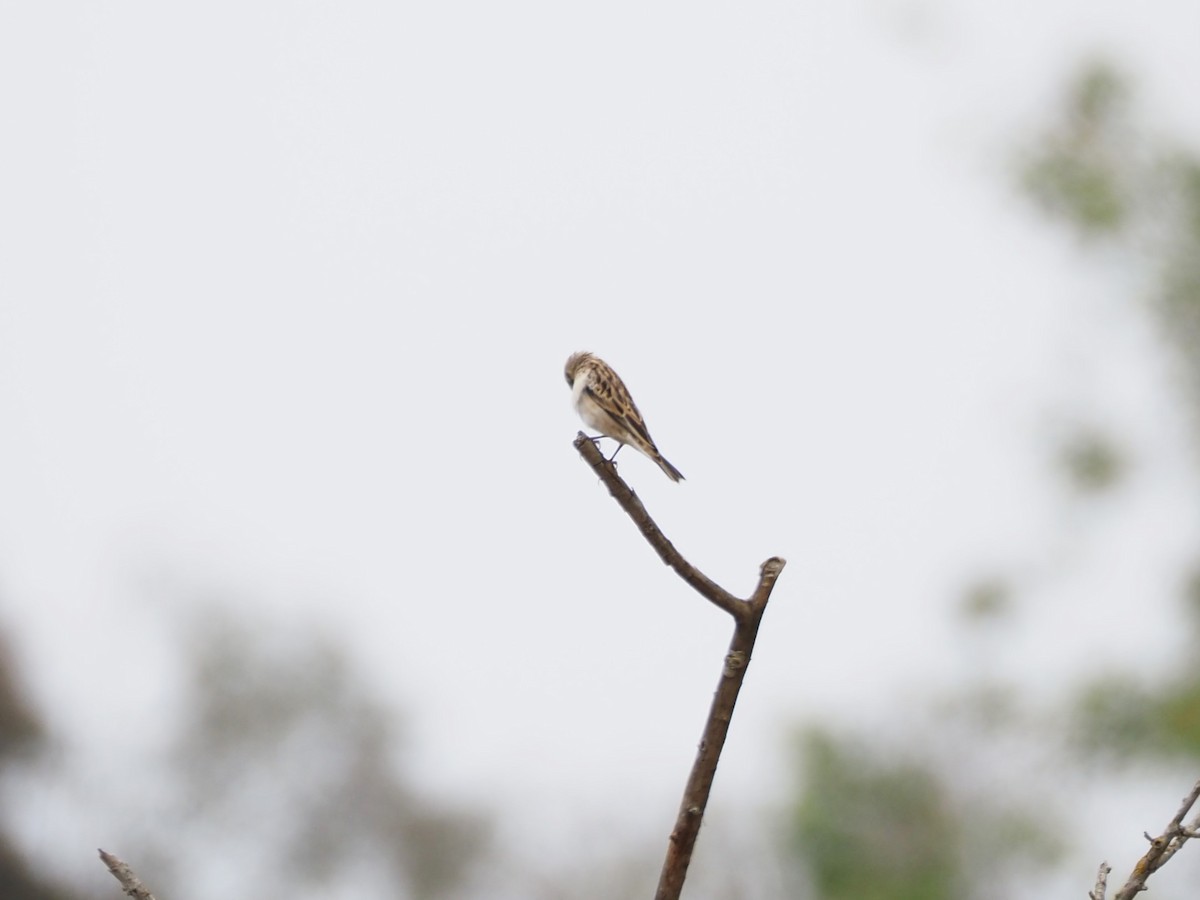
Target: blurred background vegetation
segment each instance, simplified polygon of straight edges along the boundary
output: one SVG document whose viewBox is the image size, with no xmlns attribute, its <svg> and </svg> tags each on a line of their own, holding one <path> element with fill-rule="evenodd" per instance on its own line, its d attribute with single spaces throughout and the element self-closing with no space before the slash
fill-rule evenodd
<svg viewBox="0 0 1200 900">
<path fill-rule="evenodd" d="M 590 848 L 569 864 L 533 873 L 514 863 L 497 831 L 504 810 L 463 809 L 422 792 L 408 767 L 402 715 L 376 701 L 341 646 L 290 622 L 264 632 L 203 602 L 177 636 L 183 695 L 164 717 L 175 723 L 174 738 L 146 755 L 141 794 L 116 793 L 81 776 L 26 697 L 14 655 L 0 655 L 0 761 L 4 785 L 57 784 L 76 805 L 104 810 L 104 847 L 126 858 L 165 900 L 223 896 L 282 898 L 341 896 L 346 884 L 374 886 L 369 896 L 400 898 L 479 897 L 583 898 L 649 896 L 662 846 Z M 1125 843 L 1111 858 L 1123 880 L 1118 853 L 1137 859 L 1141 832 L 1162 827 L 1200 771 L 1200 563 L 1178 573 L 1178 608 L 1146 614 L 1176 616 L 1187 641 L 1154 682 L 1129 675 L 1121 665 L 1122 651 L 1119 634 L 1100 665 L 1052 708 L 1033 704 L 1020 685 L 987 669 L 903 710 L 891 721 L 846 732 L 814 722 L 797 723 L 792 755 L 794 776 L 750 837 L 713 821 L 702 836 L 689 898 L 807 897 L 820 900 L 970 900 L 1006 896 L 1086 896 L 1098 860 L 1076 856 L 1077 837 L 1095 825 L 1094 793 L 1161 786 L 1158 820 L 1118 822 Z M 1200 158 L 1140 117 L 1135 84 L 1112 62 L 1092 59 L 1064 86 L 1058 115 L 1016 145 L 1012 177 L 1027 201 L 1099 267 L 1116 260 L 1135 275 L 1128 301 L 1155 325 L 1178 381 L 1175 402 L 1200 439 Z M 1111 433 L 1102 422 L 1082 421 L 1058 435 L 1048 453 L 1073 501 L 1083 504 L 1128 486 L 1138 463 L 1129 435 Z M 987 635 L 1040 627 L 1018 573 L 992 571 L 964 589 L 957 622 L 964 642 L 978 641 L 985 653 L 1003 653 L 1003 640 L 989 643 Z M 14 822 L 20 803 L 11 806 L 0 835 L 0 895 L 9 900 L 50 900 L 117 895 L 116 885 L 86 887 L 48 859 L 23 854 Z M 1188 847 L 1153 883 L 1156 897 L 1193 897 L 1200 849 Z M 236 876 L 217 879 L 205 862 L 218 856 Z"/>
</svg>

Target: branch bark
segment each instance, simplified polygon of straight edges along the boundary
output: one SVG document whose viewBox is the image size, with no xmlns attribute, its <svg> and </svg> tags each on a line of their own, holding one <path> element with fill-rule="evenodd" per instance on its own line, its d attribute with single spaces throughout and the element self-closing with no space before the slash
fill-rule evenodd
<svg viewBox="0 0 1200 900">
<path fill-rule="evenodd" d="M 1135 866 L 1127 881 L 1115 894 L 1113 900 L 1132 900 L 1138 893 L 1147 890 L 1146 882 L 1150 875 L 1161 868 L 1169 861 L 1188 839 L 1197 837 L 1200 829 L 1200 816 L 1195 817 L 1188 827 L 1182 823 L 1200 796 L 1200 780 L 1181 802 L 1180 807 L 1162 834 L 1156 837 L 1145 835 L 1151 846 Z M 1091 895 L 1094 900 L 1104 900 L 1105 884 L 1108 868 L 1106 863 L 1101 863 L 1101 874 Z"/>
<path fill-rule="evenodd" d="M 593 440 L 580 432 L 574 442 L 576 449 L 597 474 L 663 561 L 702 596 L 735 619 L 735 627 L 699 745 L 697 755 L 687 781 L 673 831 L 670 836 L 655 900 L 679 900 L 738 695 L 745 677 L 762 617 L 774 586 L 785 565 L 785 559 L 773 557 L 761 564 L 758 585 L 749 599 L 739 599 L 711 580 L 684 558 L 653 521 L 638 497 L 619 476 L 614 465 L 603 457 Z"/>
<path fill-rule="evenodd" d="M 121 885 L 124 893 L 135 900 L 156 900 L 151 892 L 142 884 L 140 880 L 127 864 L 115 856 L 99 849 L 99 856 L 109 870 Z"/>
</svg>

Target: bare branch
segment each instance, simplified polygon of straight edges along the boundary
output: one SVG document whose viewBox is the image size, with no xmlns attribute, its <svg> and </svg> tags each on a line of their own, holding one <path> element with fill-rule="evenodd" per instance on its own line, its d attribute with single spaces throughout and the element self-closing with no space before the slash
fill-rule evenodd
<svg viewBox="0 0 1200 900">
<path fill-rule="evenodd" d="M 573 443 L 666 564 L 701 595 L 734 618 L 735 627 L 699 745 L 670 838 L 656 894 L 656 900 L 678 900 L 685 878 L 740 689 L 745 677 L 763 613 L 774 586 L 786 562 L 775 556 L 762 564 L 758 583 L 750 599 L 740 600 L 718 585 L 689 563 L 662 533 L 635 494 L 617 474 L 615 466 L 603 457 L 592 440 L 581 432 Z"/>
<path fill-rule="evenodd" d="M 664 562 L 672 568 L 690 585 L 708 600 L 738 619 L 746 615 L 745 603 L 722 588 L 694 567 L 681 555 L 653 521 L 640 500 L 617 473 L 616 467 L 603 456 L 592 439 L 579 432 L 574 442 L 576 448 L 605 484 L 612 495 L 627 513 Z"/>
<path fill-rule="evenodd" d="M 1156 837 L 1145 835 L 1150 842 L 1150 848 L 1135 866 L 1125 885 L 1115 895 L 1113 900 L 1131 900 L 1139 893 L 1146 890 L 1146 882 L 1149 876 L 1166 864 L 1200 826 L 1200 816 L 1188 828 L 1183 825 L 1184 819 L 1200 797 L 1200 781 L 1198 781 L 1189 793 L 1182 801 L 1180 807 L 1162 834 Z"/>
<path fill-rule="evenodd" d="M 124 893 L 135 900 L 156 900 L 151 892 L 146 888 L 128 865 L 118 858 L 100 848 L 99 853 L 100 857 L 109 870 L 122 886 Z"/>
<path fill-rule="evenodd" d="M 1094 889 L 1089 894 L 1090 900 L 1105 900 L 1105 895 L 1107 887 L 1107 878 L 1112 869 L 1106 862 L 1102 862 L 1099 867 L 1096 881 Z"/>
</svg>

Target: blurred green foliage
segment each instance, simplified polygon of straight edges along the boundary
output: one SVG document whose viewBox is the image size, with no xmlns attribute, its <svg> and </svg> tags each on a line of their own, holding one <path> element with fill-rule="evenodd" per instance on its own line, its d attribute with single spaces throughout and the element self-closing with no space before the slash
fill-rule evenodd
<svg viewBox="0 0 1200 900">
<path fill-rule="evenodd" d="M 986 675 L 1003 667 L 981 667 L 978 682 L 954 685 L 920 712 L 932 729 L 921 737 L 929 746 L 898 749 L 894 739 L 838 738 L 813 728 L 801 740 L 798 768 L 804 777 L 790 812 L 789 846 L 813 895 L 821 900 L 932 900 L 1003 895 L 987 872 L 1018 865 L 1027 884 L 1031 866 L 1059 859 L 1068 829 L 1053 829 L 1045 799 L 1054 776 L 1022 798 L 999 790 L 965 798 L 959 786 L 970 757 L 1003 746 L 1036 758 L 1049 759 L 1049 771 L 1076 771 L 1088 764 L 1115 780 L 1127 762 L 1181 768 L 1185 784 L 1200 761 L 1200 652 L 1200 562 L 1184 593 L 1193 626 L 1190 647 L 1155 679 L 1139 680 L 1112 669 L 1072 692 L 1051 712 L 1028 717 L 1015 689 Z M 1067 87 L 1062 106 L 1049 126 L 1024 145 L 1019 174 L 1020 188 L 1032 203 L 1096 252 L 1112 253 L 1126 268 L 1135 267 L 1147 306 L 1187 379 L 1182 406 L 1200 413 L 1200 158 L 1162 142 L 1138 121 L 1131 84 L 1116 66 L 1102 60 L 1086 63 Z M 1124 436 L 1081 425 L 1055 447 L 1063 480 L 1079 495 L 1094 495 L 1119 485 L 1130 469 Z M 1004 622 L 1033 627 L 1016 619 L 1017 581 L 1001 572 L 980 577 L 963 594 L 958 608 L 962 623 L 979 631 Z"/>
<path fill-rule="evenodd" d="M 404 766 L 408 750 L 397 732 L 398 714 L 374 698 L 337 642 L 293 622 L 266 623 L 259 628 L 203 603 L 184 626 L 173 656 L 180 661 L 184 692 L 171 700 L 179 725 L 165 753 L 149 753 L 112 775 L 101 791 L 104 828 L 97 841 L 118 849 L 142 879 L 173 898 L 214 896 L 207 874 L 237 881 L 244 896 L 296 899 L 328 895 L 369 878 L 383 896 L 420 900 L 471 896 L 472 878 L 490 843 L 489 816 L 431 798 Z M 23 763 L 58 793 L 78 792 L 73 802 L 86 811 L 91 784 L 81 782 L 79 763 L 60 753 L 48 753 L 40 720 L 24 700 L 9 655 L 0 652 L 0 775 L 27 776 Z M 66 890 L 49 886 L 53 876 L 23 859 L 10 842 L 0 819 L 0 899 L 5 900 L 72 900 Z M 107 878 L 97 860 L 95 879 Z"/>
<path fill-rule="evenodd" d="M 1060 451 L 1062 469 L 1070 485 L 1081 494 L 1097 494 L 1113 487 L 1118 483 L 1126 468 L 1126 461 L 1114 440 L 1094 429 L 1082 428 L 1075 431 L 1063 444 Z"/>
<path fill-rule="evenodd" d="M 1200 159 L 1179 151 L 1163 151 L 1153 171 L 1154 189 L 1153 205 L 1148 214 L 1154 218 L 1149 230 L 1156 240 L 1160 283 L 1158 308 L 1165 333 L 1186 365 L 1195 421 L 1200 422 Z"/>
<path fill-rule="evenodd" d="M 1032 141 L 1021 159 L 1019 180 L 1026 195 L 1052 218 L 1085 238 L 1110 237 L 1127 257 L 1144 266 L 1150 297 L 1162 332 L 1183 366 L 1193 421 L 1200 431 L 1200 161 L 1194 151 L 1181 148 L 1155 135 L 1137 119 L 1130 82 L 1109 62 L 1095 61 L 1085 66 L 1069 86 L 1059 120 Z"/>
<path fill-rule="evenodd" d="M 1013 603 L 1012 587 L 1008 579 L 1001 576 L 994 575 L 981 578 L 969 586 L 964 592 L 960 605 L 960 612 L 968 622 L 979 623 L 999 619 L 1011 612 Z"/>
<path fill-rule="evenodd" d="M 1071 738 L 1077 749 L 1090 758 L 1121 761 L 1144 760 L 1193 765 L 1200 763 L 1200 654 L 1185 652 L 1160 680 L 1148 684 L 1121 673 L 1109 673 L 1095 679 L 1080 691 L 1072 711 Z M 1200 646 L 1200 571 L 1184 580 L 1185 610 L 1190 627 L 1186 642 L 1189 647 Z"/>
<path fill-rule="evenodd" d="M 1087 66 L 1070 87 L 1063 121 L 1040 138 L 1023 167 L 1023 187 L 1046 211 L 1071 221 L 1085 236 L 1115 233 L 1125 225 L 1129 212 L 1129 195 L 1123 137 L 1127 129 L 1127 90 L 1124 81 L 1112 66 L 1102 61 Z"/>
<path fill-rule="evenodd" d="M 791 811 L 789 854 L 798 862 L 804 880 L 821 900 L 961 900 L 986 897 L 1015 866 L 1026 876 L 1032 868 L 1058 860 L 1062 846 L 1052 833 L 1048 809 L 1026 812 L 1008 796 L 989 798 L 956 786 L 942 759 L 927 750 L 900 750 L 891 742 L 837 736 L 818 728 L 809 728 L 799 740 L 800 798 Z"/>
<path fill-rule="evenodd" d="M 1136 120 L 1129 83 L 1111 65 L 1101 62 L 1087 65 L 1070 87 L 1060 121 L 1038 138 L 1023 170 L 1023 183 L 1031 198 L 1056 219 L 1086 237 L 1102 232 L 1112 235 L 1123 258 L 1143 267 L 1153 314 L 1184 378 L 1181 407 L 1189 411 L 1193 426 L 1200 426 L 1200 158 L 1158 137 Z M 1074 747 L 1092 758 L 1200 761 L 1200 656 L 1185 657 L 1157 684 L 1143 684 L 1118 673 L 1106 673 L 1081 689 L 1066 717 Z M 1082 493 L 1109 488 L 1123 473 L 1127 465 L 1113 440 L 1085 428 L 1072 437 L 1062 449 L 1063 469 L 1070 483 Z M 1193 578 L 1184 594 L 1190 612 L 1200 609 L 1200 579 Z M 1192 645 L 1200 644 L 1200 628 L 1193 628 Z"/>
<path fill-rule="evenodd" d="M 26 776 L 26 765 L 36 760 L 37 754 L 46 750 L 44 725 L 28 701 L 19 678 L 7 638 L 0 636 L 0 776 L 3 780 L 20 779 Z M 0 897 L 4 900 L 69 900 L 72 896 L 64 886 L 52 885 L 53 873 L 37 871 L 35 866 L 21 854 L 7 828 L 9 822 L 0 822 Z"/>
<path fill-rule="evenodd" d="M 238 843 L 252 842 L 261 858 L 272 859 L 275 886 L 293 879 L 292 897 L 303 887 L 340 884 L 365 857 L 383 872 L 391 893 L 417 900 L 460 895 L 487 844 L 489 829 L 483 815 L 437 802 L 420 791 L 401 765 L 404 747 L 397 730 L 399 715 L 375 699 L 353 670 L 343 648 L 319 632 L 278 623 L 261 630 L 205 605 L 186 628 L 184 718 L 169 759 L 170 783 L 175 787 L 178 822 L 194 822 L 206 833 L 213 820 L 239 823 Z M 220 839 L 210 834 L 202 842 L 211 853 Z M 158 856 L 170 857 L 173 846 L 162 846 Z M 171 876 L 161 883 L 180 884 L 186 879 Z"/>
<path fill-rule="evenodd" d="M 801 759 L 805 789 L 795 812 L 793 828 L 795 850 L 804 861 L 821 900 L 961 900 L 966 896 L 959 841 L 959 823 L 934 772 L 917 761 L 873 759 L 863 748 L 815 729 L 804 734 Z"/>
<path fill-rule="evenodd" d="M 1091 758 L 1121 762 L 1135 760 L 1158 760 L 1164 762 L 1194 762 L 1200 760 L 1200 680 L 1193 675 L 1179 678 L 1167 684 L 1140 685 L 1128 677 L 1109 674 L 1096 680 L 1081 691 L 1073 711 L 1072 738 L 1077 749 Z"/>
<path fill-rule="evenodd" d="M 0 760 L 24 756 L 36 751 L 44 736 L 44 727 L 28 703 L 18 677 L 7 639 L 0 635 Z"/>
</svg>

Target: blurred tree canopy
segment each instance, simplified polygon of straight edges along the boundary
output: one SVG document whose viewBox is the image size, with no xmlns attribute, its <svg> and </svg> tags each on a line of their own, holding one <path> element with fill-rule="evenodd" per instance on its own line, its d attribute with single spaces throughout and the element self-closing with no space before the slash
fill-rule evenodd
<svg viewBox="0 0 1200 900">
<path fill-rule="evenodd" d="M 1138 119 L 1131 82 L 1108 60 L 1096 60 L 1085 65 L 1067 88 L 1061 118 L 1030 143 L 1021 165 L 1021 180 L 1029 197 L 1055 222 L 1085 239 L 1102 239 L 1096 250 L 1122 253 L 1144 271 L 1153 314 L 1186 373 L 1187 394 L 1181 399 L 1190 407 L 1195 425 L 1200 425 L 1196 412 L 1200 404 L 1200 160 L 1194 151 L 1170 139 L 1155 136 L 1152 128 Z"/>
<path fill-rule="evenodd" d="M 874 759 L 865 746 L 837 740 L 827 732 L 812 730 L 804 736 L 801 757 L 806 789 L 794 812 L 793 835 L 796 847 L 809 860 L 811 880 L 825 900 L 948 900 L 965 896 L 966 881 L 959 865 L 958 819 L 936 774 L 919 761 Z"/>
<path fill-rule="evenodd" d="M 251 841 L 264 883 L 255 889 L 256 896 L 296 897 L 307 886 L 325 890 L 361 875 L 373 879 L 388 895 L 421 899 L 459 895 L 487 842 L 488 828 L 483 816 L 436 803 L 404 777 L 397 714 L 371 697 L 350 669 L 343 648 L 317 633 L 276 627 L 265 633 L 206 608 L 188 631 L 184 722 L 168 758 L 175 787 L 176 820 L 184 831 L 194 830 L 206 857 L 225 849 L 235 858 L 242 843 Z M 160 833 L 145 835 L 159 861 L 180 856 L 178 831 L 164 840 Z M 191 879 L 171 872 L 162 883 L 185 884 Z"/>
<path fill-rule="evenodd" d="M 1067 90 L 1061 122 L 1052 125 L 1030 145 L 1022 173 L 1030 195 L 1054 221 L 1083 237 L 1105 236 L 1096 252 L 1116 252 L 1138 266 L 1148 287 L 1148 309 L 1172 353 L 1184 385 L 1176 400 L 1192 422 L 1194 447 L 1200 449 L 1200 307 L 1200 157 L 1167 138 L 1158 137 L 1137 117 L 1132 86 L 1113 64 L 1100 59 L 1084 66 Z M 1200 654 L 1182 657 L 1174 673 L 1161 683 L 1144 686 L 1119 673 L 1109 674 L 1084 687 L 1070 717 L 1074 745 L 1082 751 L 1112 759 L 1199 761 L 1200 749 Z M 1120 456 L 1099 435 L 1085 435 L 1075 444 L 1070 470 L 1078 480 L 1101 486 L 1111 483 Z M 1200 650 L 1194 578 L 1180 574 L 1183 615 L 1189 620 L 1192 650 Z"/>
<path fill-rule="evenodd" d="M 1176 773 L 1182 795 L 1200 770 L 1200 575 L 1181 573 L 1181 609 L 1190 626 L 1188 647 L 1163 678 L 1148 684 L 1114 668 L 1082 684 L 1063 709 L 1037 717 L 1028 714 L 1015 690 L 1002 684 L 959 684 L 912 718 L 934 723 L 900 744 L 892 737 L 839 737 L 810 727 L 799 741 L 800 782 L 791 810 L 785 850 L 800 866 L 805 893 L 822 900 L 930 900 L 1011 896 L 1030 883 L 1031 873 L 1065 858 L 1060 836 L 1068 833 L 1053 805 L 1055 773 L 1094 772 L 1107 784 L 1141 778 L 1155 769 Z M 1085 63 L 1067 87 L 1059 116 L 1023 146 L 1017 178 L 1026 198 L 1052 222 L 1076 235 L 1087 252 L 1113 256 L 1136 270 L 1149 298 L 1130 297 L 1152 316 L 1183 377 L 1176 405 L 1200 427 L 1200 159 L 1138 121 L 1133 85 L 1114 64 L 1101 60 Z M 1112 489 L 1132 465 L 1115 437 L 1087 424 L 1076 429 L 1059 447 L 1060 474 L 1079 496 Z M 962 599 L 963 627 L 984 629 L 1020 618 L 1016 579 L 996 572 L 980 578 Z M 1020 774 L 1015 783 L 982 795 L 963 790 L 964 775 L 997 745 L 1010 748 L 1007 764 Z M 979 835 L 987 835 L 988 854 L 979 855 Z M 1130 841 L 1147 825 L 1130 822 Z M 1078 895 L 1085 895 L 1091 881 L 1079 882 Z M 956 742 L 959 750 L 947 755 L 944 745 Z M 1154 889 L 1166 898 L 1171 892 L 1160 883 Z M 1200 853 L 1200 848 L 1186 847 L 1181 856 Z M 1175 809 L 1168 805 L 1162 811 L 1163 823 Z"/>
<path fill-rule="evenodd" d="M 7 639 L 0 638 L 0 778 L 7 779 L 22 776 L 26 768 L 25 764 L 44 749 L 44 726 L 26 702 Z M 51 877 L 37 872 L 35 867 L 17 848 L 8 830 L 0 823 L 0 896 L 8 900 L 69 900 L 72 895 L 64 888 L 53 884 Z"/>
<path fill-rule="evenodd" d="M 100 786 L 67 754 L 58 753 L 36 765 L 42 752 L 41 724 L 22 700 L 7 654 L 0 659 L 0 765 L 5 776 L 41 779 L 76 796 L 67 802 L 89 821 L 103 823 L 94 844 L 115 849 L 160 896 L 178 900 L 223 895 L 281 898 L 324 897 L 349 893 L 421 900 L 465 896 L 489 843 L 490 825 L 482 813 L 454 808 L 425 794 L 406 772 L 396 712 L 373 698 L 335 642 L 317 632 L 280 623 L 257 629 L 208 605 L 194 611 L 176 654 L 183 677 L 183 696 L 172 701 L 180 724 L 167 749 L 134 760 Z M 0 831 L 0 896 L 7 900 L 71 900 L 72 895 L 39 879 L 35 863 L 26 863 Z M 108 877 L 97 861 L 92 883 Z M 120 890 L 114 881 L 105 888 L 114 895 Z"/>
</svg>

